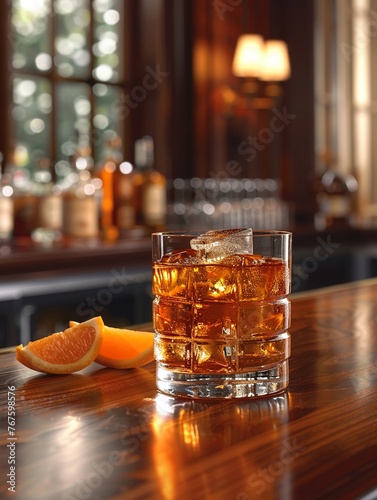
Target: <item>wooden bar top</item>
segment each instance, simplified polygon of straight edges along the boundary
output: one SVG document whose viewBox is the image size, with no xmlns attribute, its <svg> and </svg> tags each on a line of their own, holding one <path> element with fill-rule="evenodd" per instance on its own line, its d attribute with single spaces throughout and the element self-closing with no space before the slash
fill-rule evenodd
<svg viewBox="0 0 377 500">
<path fill-rule="evenodd" d="M 292 296 L 292 354 L 290 362 L 290 386 L 285 393 L 260 399 L 212 401 L 175 399 L 156 393 L 154 362 L 140 369 L 122 371 L 102 368 L 95 364 L 76 374 L 65 376 L 39 375 L 16 362 L 14 352 L 5 351 L 0 355 L 1 407 L 0 497 L 23 499 L 94 499 L 99 500 L 144 499 L 227 499 L 240 500 L 271 499 L 360 499 L 377 490 L 377 280 L 373 279 Z M 10 414 L 15 406 L 15 418 Z"/>
</svg>

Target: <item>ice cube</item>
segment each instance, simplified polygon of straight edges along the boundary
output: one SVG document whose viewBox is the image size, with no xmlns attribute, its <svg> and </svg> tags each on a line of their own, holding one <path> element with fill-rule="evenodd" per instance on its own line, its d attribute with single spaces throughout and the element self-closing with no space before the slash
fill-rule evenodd
<svg viewBox="0 0 377 500">
<path fill-rule="evenodd" d="M 212 230 L 193 239 L 190 242 L 191 248 L 197 251 L 199 256 L 206 262 L 215 262 L 234 254 L 247 253 L 251 254 L 253 251 L 253 232 L 251 228 L 238 228 L 240 229 L 217 230 Z"/>
<path fill-rule="evenodd" d="M 198 263 L 197 252 L 191 249 L 187 249 L 185 250 L 176 250 L 167 254 L 162 257 L 161 262 L 165 264 L 173 264 L 190 265 Z"/>
</svg>

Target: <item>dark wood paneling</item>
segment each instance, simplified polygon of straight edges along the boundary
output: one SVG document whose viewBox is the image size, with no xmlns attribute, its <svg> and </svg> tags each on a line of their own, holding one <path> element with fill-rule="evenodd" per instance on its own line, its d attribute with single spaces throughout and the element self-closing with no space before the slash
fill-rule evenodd
<svg viewBox="0 0 377 500">
<path fill-rule="evenodd" d="M 285 32 L 290 51 L 292 75 L 286 85 L 287 101 L 287 109 L 296 116 L 287 130 L 287 147 L 286 151 L 288 163 L 286 172 L 283 179 L 288 189 L 286 194 L 295 204 L 297 218 L 301 218 L 303 222 L 312 222 L 311 218 L 315 209 L 312 190 L 312 183 L 314 176 L 315 161 L 314 146 L 314 17 L 312 1 L 288 0 L 286 4 L 285 20 Z"/>
<path fill-rule="evenodd" d="M 194 144 L 194 162 L 191 174 L 201 176 L 258 177 L 277 176 L 282 182 L 282 191 L 284 198 L 294 203 L 297 211 L 304 214 L 314 209 L 308 202 L 311 194 L 311 181 L 314 170 L 314 104 L 313 61 L 313 2 L 294 0 L 280 1 L 218 2 L 217 6 L 223 6 L 222 10 L 215 9 L 215 2 L 202 2 L 198 0 L 192 2 L 194 19 L 193 28 L 193 40 Z M 292 76 L 288 81 L 282 83 L 283 99 L 277 106 L 279 112 L 289 117 L 284 130 L 274 139 L 272 144 L 259 151 L 253 161 L 239 153 L 239 145 L 250 136 L 255 137 L 262 129 L 268 127 L 272 116 L 271 112 L 251 108 L 238 110 L 227 116 L 219 103 L 220 87 L 227 86 L 237 92 L 241 92 L 241 82 L 231 74 L 231 65 L 237 38 L 244 31 L 257 32 L 268 38 L 280 38 L 287 41 L 290 53 Z M 277 154 L 278 161 L 275 167 L 268 158 L 271 154 Z M 236 162 L 238 169 L 229 169 L 230 162 Z M 278 150 L 273 153 L 272 146 Z"/>
</svg>

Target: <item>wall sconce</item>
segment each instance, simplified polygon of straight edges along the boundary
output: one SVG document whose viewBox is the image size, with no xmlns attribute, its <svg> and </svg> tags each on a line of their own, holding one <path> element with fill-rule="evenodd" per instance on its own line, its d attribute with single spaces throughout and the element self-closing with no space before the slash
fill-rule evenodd
<svg viewBox="0 0 377 500">
<path fill-rule="evenodd" d="M 243 137 L 247 134 L 257 134 L 266 127 L 268 127 L 271 111 L 280 106 L 283 95 L 283 89 L 281 82 L 288 79 L 291 74 L 290 63 L 287 44 L 281 40 L 265 40 L 262 36 L 255 34 L 243 34 L 238 39 L 231 67 L 233 75 L 240 79 L 240 86 L 236 89 L 229 85 L 225 84 L 216 89 L 217 102 L 221 115 L 225 118 L 229 132 L 229 148 L 239 154 L 236 137 Z M 259 153 L 258 158 L 248 169 L 254 169 L 258 177 L 271 178 L 279 178 L 279 164 L 280 138 L 276 137 L 274 141 L 267 147 L 263 146 Z"/>
<path fill-rule="evenodd" d="M 266 81 L 283 81 L 289 79 L 291 74 L 290 63 L 288 49 L 286 42 L 279 40 L 269 40 L 265 41 L 264 56 L 265 61 L 263 67 L 262 79 Z"/>
<path fill-rule="evenodd" d="M 248 35 L 241 35 L 238 39 L 233 60 L 232 70 L 234 75 L 241 77 L 259 77 L 262 75 L 263 61 L 262 54 L 263 56 L 264 42 L 262 36 L 250 34 Z"/>
<path fill-rule="evenodd" d="M 287 80 L 290 76 L 290 64 L 287 44 L 281 40 L 269 40 L 265 41 L 260 35 L 248 34 L 240 36 L 237 42 L 232 68 L 234 76 L 245 77 L 254 77 L 266 81 L 280 81 Z"/>
<path fill-rule="evenodd" d="M 274 107 L 282 93 L 282 87 L 276 83 L 289 79 L 291 73 L 289 56 L 287 44 L 281 40 L 264 40 L 262 36 L 254 34 L 244 34 L 239 37 L 237 42 L 232 65 L 232 71 L 234 75 L 243 79 L 242 90 L 241 95 L 248 97 L 248 105 L 252 105 L 254 109 L 266 109 Z M 237 101 L 236 95 L 233 95 L 234 101 Z"/>
</svg>

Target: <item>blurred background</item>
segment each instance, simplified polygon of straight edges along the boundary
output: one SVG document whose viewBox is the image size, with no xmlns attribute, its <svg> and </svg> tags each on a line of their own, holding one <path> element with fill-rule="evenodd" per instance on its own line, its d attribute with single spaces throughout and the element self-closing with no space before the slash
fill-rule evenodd
<svg viewBox="0 0 377 500">
<path fill-rule="evenodd" d="M 107 314 L 112 323 L 127 324 L 150 320 L 150 232 L 161 229 L 198 229 L 249 226 L 256 228 L 293 230 L 294 238 L 293 293 L 377 275 L 376 233 L 377 198 L 376 87 L 377 3 L 373 0 L 24 0 L 0 2 L 0 151 L 2 160 L 0 194 L 0 288 L 1 344 L 6 345 L 19 341 L 23 330 L 25 339 L 41 335 L 71 319 L 84 319 L 95 313 Z M 111 283 L 118 278 L 119 292 L 111 291 Z"/>
</svg>

